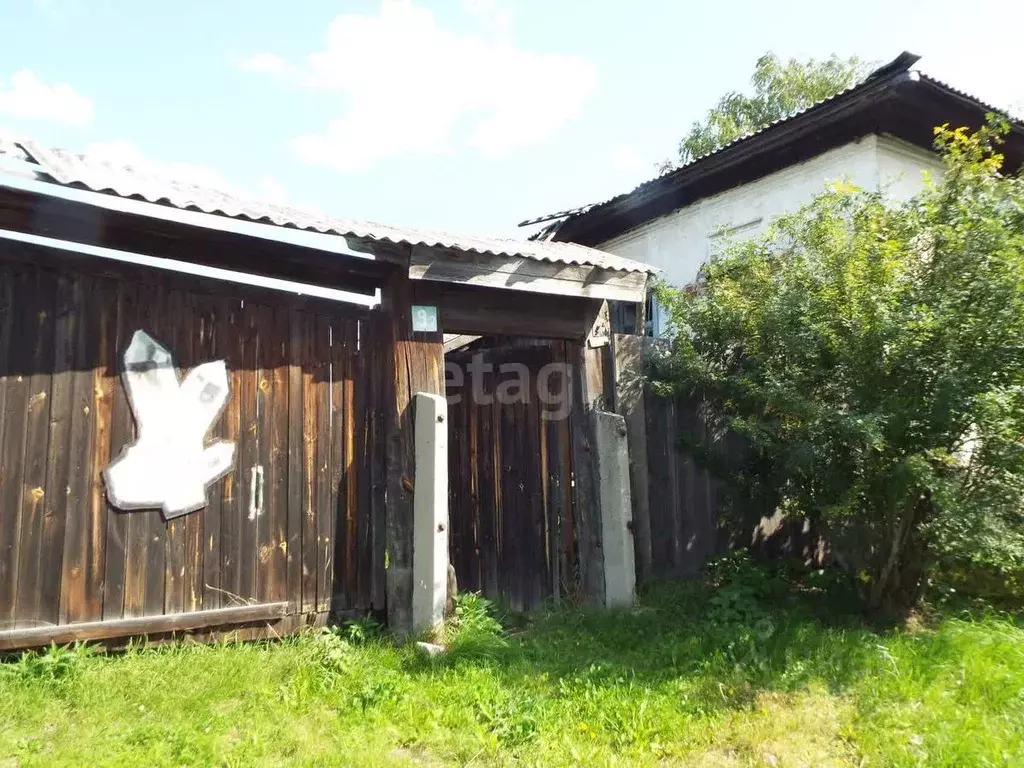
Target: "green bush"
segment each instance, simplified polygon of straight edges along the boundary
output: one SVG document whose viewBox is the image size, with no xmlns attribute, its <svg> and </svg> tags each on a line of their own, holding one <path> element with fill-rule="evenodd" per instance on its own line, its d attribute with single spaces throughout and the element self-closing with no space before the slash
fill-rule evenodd
<svg viewBox="0 0 1024 768">
<path fill-rule="evenodd" d="M 822 521 L 836 560 L 854 577 L 870 606 L 902 606 L 916 601 L 927 575 L 935 569 L 982 567 L 1005 575 L 1024 571 L 1024 243 L 1024 181 L 1002 174 L 997 146 L 1006 127 L 995 120 L 981 131 L 937 129 L 937 141 L 947 162 L 943 181 L 905 203 L 894 203 L 884 195 L 838 184 L 800 211 L 777 220 L 763 238 L 734 243 L 705 268 L 696 290 L 659 289 L 677 330 L 670 352 L 655 364 L 658 387 L 702 399 L 713 431 L 740 433 L 750 448 L 741 462 L 730 464 L 705 446 L 706 462 L 726 469 L 739 498 L 759 498 L 787 513 Z"/>
</svg>

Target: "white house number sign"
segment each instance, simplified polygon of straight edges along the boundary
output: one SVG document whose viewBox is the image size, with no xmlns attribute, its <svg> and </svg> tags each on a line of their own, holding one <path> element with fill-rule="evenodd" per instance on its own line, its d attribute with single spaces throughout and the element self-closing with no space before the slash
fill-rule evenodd
<svg viewBox="0 0 1024 768">
<path fill-rule="evenodd" d="M 166 519 L 171 519 L 205 507 L 207 487 L 231 471 L 236 447 L 233 442 L 221 440 L 206 445 L 206 433 L 219 417 L 229 397 L 227 370 L 224 360 L 204 363 L 194 368 L 179 382 L 170 352 L 142 330 L 136 330 L 124 355 L 123 383 L 136 421 L 136 439 L 103 471 L 108 497 L 112 505 L 125 510 L 161 508 Z"/>
</svg>

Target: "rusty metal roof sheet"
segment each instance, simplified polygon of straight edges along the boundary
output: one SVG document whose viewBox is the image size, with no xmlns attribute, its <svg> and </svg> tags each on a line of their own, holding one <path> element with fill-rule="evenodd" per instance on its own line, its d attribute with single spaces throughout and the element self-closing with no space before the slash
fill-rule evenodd
<svg viewBox="0 0 1024 768">
<path fill-rule="evenodd" d="M 0 141 L 0 155 L 35 164 L 37 173 L 44 180 L 66 186 L 235 219 L 357 239 L 361 241 L 449 248 L 455 250 L 521 258 L 617 271 L 653 273 L 659 271 L 648 265 L 576 244 L 465 236 L 436 231 L 400 228 L 377 223 L 330 217 L 291 207 L 244 199 L 229 193 L 158 175 L 150 171 L 117 165 L 97 158 L 64 150 L 44 147 L 32 141 Z"/>
</svg>

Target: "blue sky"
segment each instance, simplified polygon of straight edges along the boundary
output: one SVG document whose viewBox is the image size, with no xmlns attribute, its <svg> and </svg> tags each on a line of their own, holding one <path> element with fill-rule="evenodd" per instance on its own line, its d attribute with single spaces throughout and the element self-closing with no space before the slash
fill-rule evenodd
<svg viewBox="0 0 1024 768">
<path fill-rule="evenodd" d="M 0 130 L 48 143 L 147 166 L 269 200 L 314 207 L 332 215 L 479 234 L 514 235 L 520 219 L 613 196 L 654 175 L 655 163 L 671 155 L 681 135 L 724 91 L 744 88 L 757 57 L 770 49 L 785 58 L 856 54 L 869 60 L 888 61 L 905 48 L 921 55 L 923 71 L 998 105 L 1024 105 L 1024 51 L 1017 32 L 1024 27 L 1024 4 L 1017 2 L 860 2 L 855 5 L 814 2 L 714 2 L 578 0 L 352 0 L 348 2 L 235 0 L 147 3 L 122 0 L 0 0 Z"/>
</svg>

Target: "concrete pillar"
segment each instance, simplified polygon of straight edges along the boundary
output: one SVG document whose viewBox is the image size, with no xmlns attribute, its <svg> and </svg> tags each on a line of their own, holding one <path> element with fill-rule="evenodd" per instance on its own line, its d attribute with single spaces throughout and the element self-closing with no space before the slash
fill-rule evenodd
<svg viewBox="0 0 1024 768">
<path fill-rule="evenodd" d="M 605 588 L 605 606 L 611 608 L 631 607 L 634 603 L 636 578 L 632 520 L 629 455 L 625 420 L 621 415 L 595 410 L 594 415 L 598 478 L 598 505 L 600 511 Z"/>
<path fill-rule="evenodd" d="M 448 437 L 447 404 L 444 396 L 419 392 L 414 395 L 415 419 L 415 474 L 413 506 L 414 523 L 412 568 L 413 572 L 412 617 L 412 633 L 417 634 L 434 631 L 443 624 L 448 582 Z"/>
</svg>

